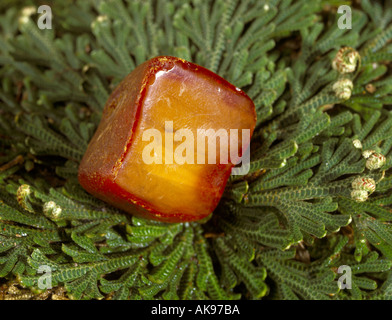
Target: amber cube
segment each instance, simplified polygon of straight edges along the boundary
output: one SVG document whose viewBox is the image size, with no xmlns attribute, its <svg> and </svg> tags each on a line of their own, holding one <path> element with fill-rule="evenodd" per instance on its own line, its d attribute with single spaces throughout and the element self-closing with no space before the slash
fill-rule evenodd
<svg viewBox="0 0 392 320">
<path fill-rule="evenodd" d="M 100 124 L 90 143 L 79 168 L 79 180 L 84 189 L 95 196 L 134 215 L 166 222 L 182 222 L 199 220 L 211 214 L 219 202 L 234 163 L 230 150 L 229 139 L 224 143 L 225 137 L 218 134 L 226 131 L 230 135 L 231 130 L 238 130 L 237 148 L 239 157 L 249 143 L 249 139 L 243 141 L 241 131 L 246 128 L 252 135 L 256 121 L 255 108 L 251 100 L 245 93 L 214 73 L 202 67 L 175 57 L 157 57 L 146 62 L 139 66 L 125 78 L 113 92 L 106 103 Z M 209 138 L 216 138 L 215 145 L 210 142 Z M 199 132 L 205 133 L 199 139 Z"/>
</svg>

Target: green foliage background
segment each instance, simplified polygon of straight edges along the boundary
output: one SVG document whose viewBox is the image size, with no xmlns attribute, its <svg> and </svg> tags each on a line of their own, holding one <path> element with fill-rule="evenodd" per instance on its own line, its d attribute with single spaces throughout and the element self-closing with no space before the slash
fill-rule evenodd
<svg viewBox="0 0 392 320">
<path fill-rule="evenodd" d="M 350 1 L 261 0 L 171 1 L 160 0 L 136 1 L 47 1 L 54 15 L 52 30 L 38 30 L 36 9 L 43 1 L 7 1 L 0 3 L 0 279 L 17 282 L 38 294 L 39 265 L 52 267 L 52 285 L 64 287 L 69 298 L 78 299 L 392 299 L 392 191 L 392 115 L 391 111 L 392 2 L 362 0 L 351 4 Z M 113 88 L 137 65 L 156 55 L 174 55 L 205 66 L 247 92 L 256 104 L 258 122 L 251 148 L 251 173 L 244 177 L 231 177 L 220 205 L 210 220 L 200 223 L 166 224 L 131 217 L 89 195 L 79 186 L 76 176 L 79 162 L 98 124 L 105 102 Z M 330 66 L 338 50 L 344 46 L 354 47 L 362 57 L 356 72 L 344 76 L 354 82 L 351 98 L 345 101 L 337 97 L 331 86 L 343 77 Z M 357 177 L 371 177 L 377 181 L 376 190 L 366 202 L 358 203 L 351 198 L 352 182 Z M 353 146 L 354 139 L 360 140 L 364 150 L 373 149 L 386 156 L 386 164 L 378 170 L 367 170 L 360 150 Z M 353 29 L 338 29 L 336 9 L 342 4 L 353 5 Z M 337 283 L 341 264 L 352 268 L 352 290 L 339 290 Z M 25 10 L 33 4 L 34 10 Z"/>
</svg>

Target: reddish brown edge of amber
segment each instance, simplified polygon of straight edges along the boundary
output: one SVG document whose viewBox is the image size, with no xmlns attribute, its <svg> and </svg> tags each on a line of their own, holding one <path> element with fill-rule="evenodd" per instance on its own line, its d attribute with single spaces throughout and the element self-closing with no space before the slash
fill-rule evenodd
<svg viewBox="0 0 392 320">
<path fill-rule="evenodd" d="M 251 111 L 254 113 L 255 124 L 256 122 L 256 115 L 253 101 L 248 97 L 246 93 L 236 87 L 215 73 L 205 68 L 177 57 L 165 56 L 160 56 L 147 61 L 134 70 L 146 70 L 145 74 L 141 82 L 140 90 L 135 102 L 136 111 L 131 131 L 128 135 L 128 139 L 121 155 L 116 161 L 109 172 L 101 172 L 99 163 L 87 163 L 86 159 L 90 149 L 90 145 L 95 143 L 97 136 L 101 131 L 102 121 L 95 134 L 90 142 L 88 150 L 84 156 L 79 167 L 78 179 L 82 187 L 91 194 L 98 198 L 115 206 L 129 213 L 145 218 L 173 223 L 178 222 L 186 222 L 200 220 L 206 216 L 192 216 L 180 214 L 161 213 L 153 209 L 149 203 L 138 198 L 120 188 L 115 182 L 117 174 L 122 164 L 133 141 L 133 134 L 137 126 L 137 120 L 140 116 L 141 106 L 146 94 L 146 89 L 151 76 L 157 73 L 158 71 L 169 70 L 177 63 L 181 64 L 182 68 L 205 74 L 207 76 L 212 78 L 217 82 L 227 87 L 238 94 L 242 95 L 248 99 L 253 107 Z M 111 105 L 111 97 L 127 78 L 125 78 L 113 92 L 106 104 L 103 112 L 105 113 Z M 216 202 L 217 205 L 224 191 L 224 185 Z M 250 128 L 250 136 L 252 136 L 254 128 Z M 228 169 L 226 181 L 231 173 Z"/>
</svg>

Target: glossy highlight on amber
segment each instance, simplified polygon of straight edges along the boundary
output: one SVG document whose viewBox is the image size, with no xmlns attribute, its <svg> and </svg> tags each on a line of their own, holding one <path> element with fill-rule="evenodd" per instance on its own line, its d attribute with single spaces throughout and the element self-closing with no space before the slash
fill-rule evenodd
<svg viewBox="0 0 392 320">
<path fill-rule="evenodd" d="M 255 105 L 245 93 L 214 73 L 202 67 L 178 58 L 166 56 L 154 58 L 140 65 L 123 80 L 110 96 L 104 109 L 100 125 L 91 141 L 79 167 L 79 181 L 85 190 L 97 197 L 129 213 L 143 217 L 168 222 L 182 222 L 199 220 L 211 214 L 220 200 L 233 165 L 232 160 L 225 164 L 220 162 L 219 143 L 216 155 L 216 163 L 212 164 L 207 161 L 203 164 L 197 163 L 156 163 L 146 164 L 142 157 L 143 150 L 149 142 L 142 139 L 144 131 L 151 128 L 159 130 L 165 138 L 165 123 L 169 121 L 173 124 L 173 131 L 182 128 L 191 130 L 196 135 L 196 129 L 235 130 L 249 129 L 252 135 L 256 122 Z M 242 143 L 240 134 L 237 149 L 241 151 Z M 183 142 L 175 141 L 174 148 Z M 199 153 L 206 150 L 197 150 L 194 157 Z M 168 151 L 164 144 L 162 152 Z"/>
</svg>

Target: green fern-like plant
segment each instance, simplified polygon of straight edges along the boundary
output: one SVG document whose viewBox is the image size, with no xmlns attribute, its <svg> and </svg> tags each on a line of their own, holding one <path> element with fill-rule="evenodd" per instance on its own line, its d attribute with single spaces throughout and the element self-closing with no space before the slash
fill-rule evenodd
<svg viewBox="0 0 392 320">
<path fill-rule="evenodd" d="M 352 13 L 352 29 L 338 29 L 336 8 L 347 1 L 265 0 L 167 1 L 163 0 L 85 1 L 57 1 L 50 4 L 55 16 L 52 29 L 39 29 L 36 24 L 39 1 L 19 1 L 12 7 L 0 5 L 0 278 L 31 290 L 33 295 L 19 294 L 19 298 L 39 296 L 40 266 L 50 266 L 52 286 L 64 288 L 67 297 L 74 299 L 339 299 L 392 299 L 392 241 L 391 216 L 392 118 L 391 114 L 392 2 L 362 0 Z M 246 176 L 230 176 L 223 198 L 209 221 L 169 224 L 132 217 L 86 193 L 77 182 L 78 165 L 99 122 L 105 102 L 116 85 L 139 64 L 157 55 L 177 56 L 209 68 L 246 92 L 254 100 L 258 121 L 251 143 L 250 171 Z M 343 75 L 332 67 L 332 62 L 341 47 L 352 47 L 360 57 L 355 72 Z M 356 179 L 373 179 L 375 191 L 360 202 L 353 194 Z M 352 268 L 352 290 L 338 288 L 339 268 L 342 264 Z M 348 100 L 337 93 L 336 84 L 343 79 L 353 82 Z M 380 153 L 386 160 L 378 166 L 369 166 L 366 151 Z"/>
</svg>

